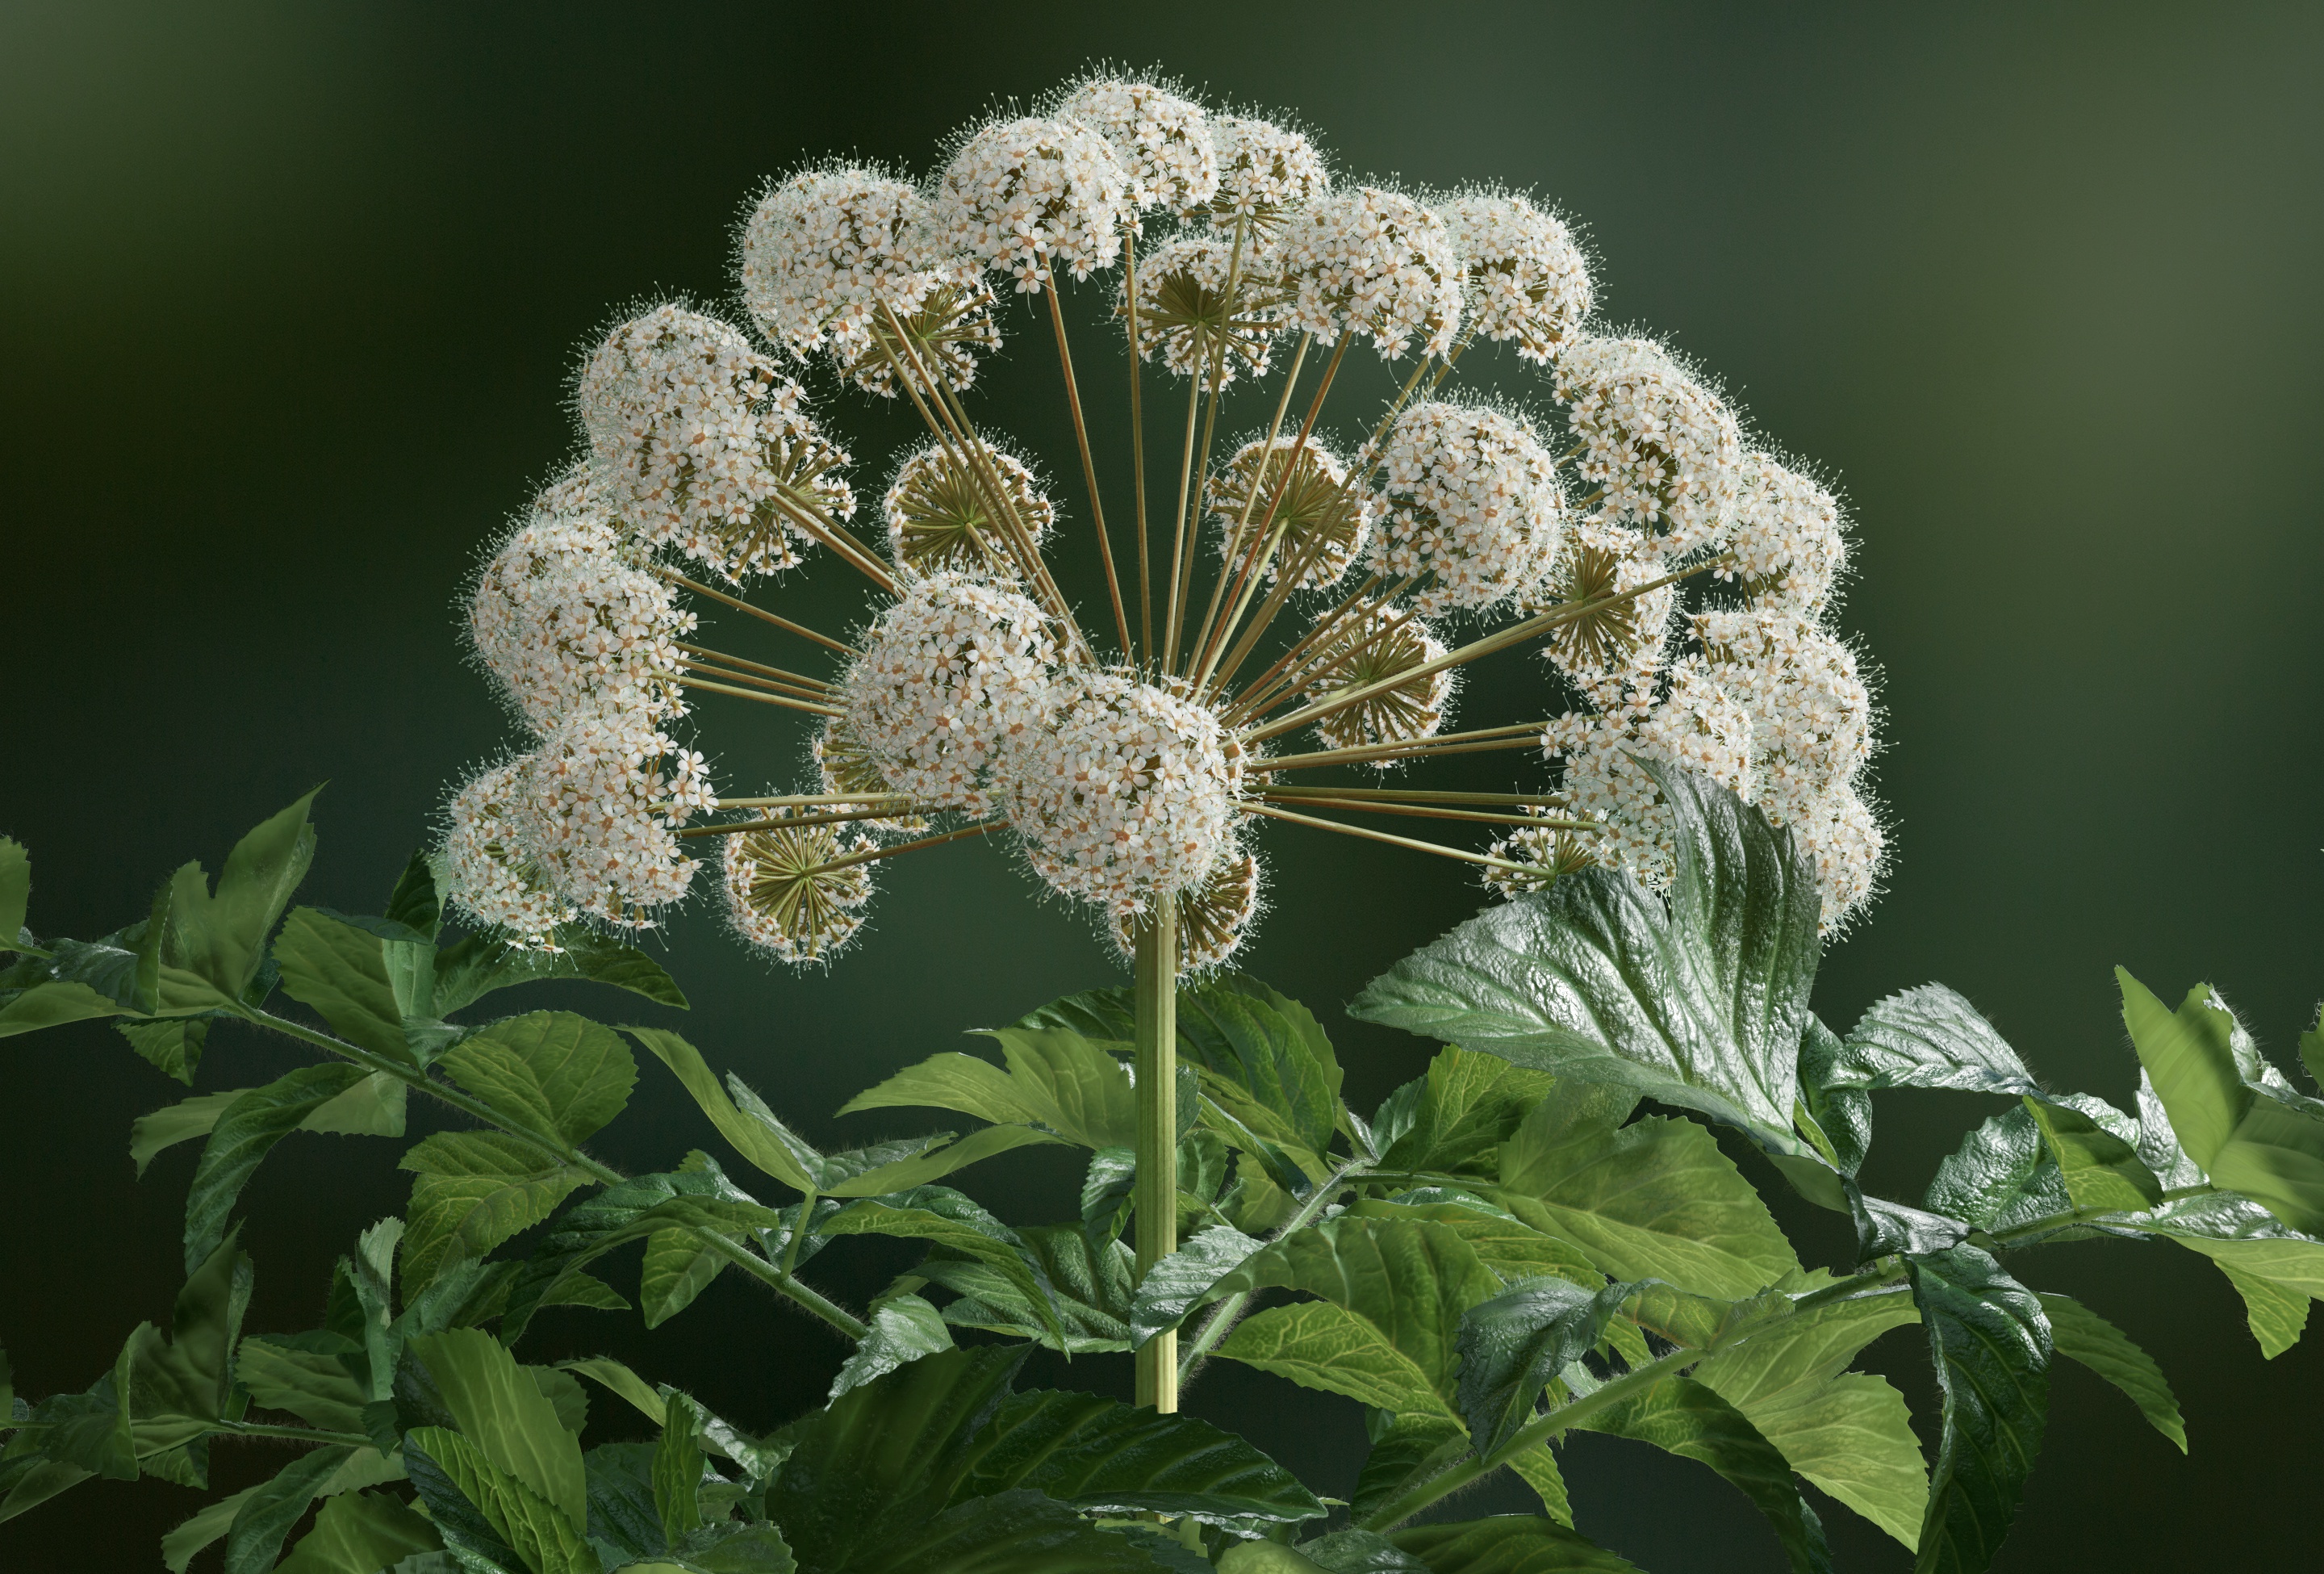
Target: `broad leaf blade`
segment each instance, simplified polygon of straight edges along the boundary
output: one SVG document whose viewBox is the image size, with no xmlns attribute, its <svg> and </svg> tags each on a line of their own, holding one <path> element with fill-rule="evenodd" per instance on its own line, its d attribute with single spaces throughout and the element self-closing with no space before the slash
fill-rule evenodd
<svg viewBox="0 0 2324 1574">
<path fill-rule="evenodd" d="M 1941 1437 L 1915 1565 L 1916 1574 L 1979 1574 L 1991 1565 L 2017 1509 L 2041 1446 L 2046 1421 L 2052 1331 L 2038 1300 L 1978 1248 L 1966 1245 L 1906 1262 L 1907 1273 L 1929 1337 L 1943 1406 Z"/>
<path fill-rule="evenodd" d="M 368 1074 L 361 1067 L 342 1061 L 302 1067 L 267 1085 L 244 1094 L 221 1114 L 206 1143 L 189 1192 L 184 1224 L 185 1256 L 189 1272 L 208 1257 L 224 1237 L 226 1219 L 242 1188 L 274 1144 L 327 1105 L 364 1079 Z"/>
<path fill-rule="evenodd" d="M 272 952 L 282 970 L 281 986 L 291 997 L 314 1008 L 340 1034 L 361 1047 L 401 1064 L 417 1065 L 402 1032 L 402 1011 L 391 979 L 383 940 L 377 935 L 309 907 L 300 907 L 290 914 Z"/>
<path fill-rule="evenodd" d="M 1453 1420 L 1456 1411 L 1437 1391 L 1433 1375 L 1399 1349 L 1376 1324 L 1331 1302 L 1313 1301 L 1268 1308 L 1240 1322 L 1215 1353 L 1221 1357 L 1240 1361 L 1305 1386 L 1356 1399 L 1360 1403 L 1393 1412 L 1434 1414 Z"/>
<path fill-rule="evenodd" d="M 537 1383 L 492 1335 L 477 1329 L 455 1329 L 413 1340 L 413 1345 L 462 1434 L 497 1468 L 521 1482 L 577 1526 L 586 1520 L 586 1490 L 580 1449 Z"/>
<path fill-rule="evenodd" d="M 1432 1574 L 1636 1574 L 1636 1566 L 1547 1518 L 1508 1514 L 1463 1523 L 1431 1524 L 1394 1532 L 1389 1539 L 1401 1550 L 1420 1559 Z"/>
<path fill-rule="evenodd" d="M 2076 1360 L 2116 1386 L 2136 1405 L 2143 1418 L 2186 1453 L 2188 1447 L 2182 1417 L 2166 1378 L 2153 1359 L 2116 1327 L 2074 1298 L 2044 1292 L 2038 1297 L 2052 1329 L 2054 1352 Z"/>
<path fill-rule="evenodd" d="M 696 1048 L 675 1032 L 628 1025 L 622 1029 L 668 1065 L 722 1134 L 753 1166 L 801 1193 L 814 1190 L 814 1182 L 795 1153 L 767 1125 L 742 1112 Z"/>
<path fill-rule="evenodd" d="M 430 1136 L 406 1153 L 398 1167 L 414 1173 L 404 1250 L 405 1291 L 408 1297 L 431 1282 L 441 1270 L 464 1260 L 484 1257 L 502 1243 L 546 1218 L 568 1194 L 592 1179 L 587 1172 L 543 1150 L 537 1143 L 500 1132 L 454 1132 Z"/>
<path fill-rule="evenodd" d="M 885 1297 L 871 1310 L 869 1331 L 856 1345 L 833 1382 L 828 1396 L 833 1400 L 909 1362 L 955 1347 L 945 1319 L 932 1303 L 917 1295 L 903 1293 Z"/>
<path fill-rule="evenodd" d="M 316 792 L 311 792 L 247 834 L 229 854 L 214 893 L 198 865 L 186 865 L 171 883 L 168 931 L 161 943 L 161 958 L 166 986 L 189 995 L 209 995 L 208 1004 L 233 1006 L 258 971 L 267 937 L 311 862 L 316 840 L 308 815 Z"/>
</svg>

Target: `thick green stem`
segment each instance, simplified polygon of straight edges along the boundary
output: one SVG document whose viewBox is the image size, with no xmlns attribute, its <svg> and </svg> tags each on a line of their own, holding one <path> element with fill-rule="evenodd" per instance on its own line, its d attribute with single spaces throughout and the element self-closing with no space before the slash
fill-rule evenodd
<svg viewBox="0 0 2324 1574">
<path fill-rule="evenodd" d="M 1176 1248 L 1176 985 L 1177 952 L 1175 900 L 1166 894 L 1157 900 L 1137 932 L 1135 946 L 1135 1064 L 1137 1117 L 1136 1173 L 1134 1189 L 1136 1265 L 1139 1279 Z M 1157 1335 L 1136 1354 L 1135 1403 L 1166 1413 L 1177 1410 L 1179 1375 L 1176 1331 Z"/>
<path fill-rule="evenodd" d="M 602 1184 L 619 1184 L 625 1177 L 572 1145 L 530 1130 L 511 1126 L 490 1106 L 454 1087 L 427 1076 L 422 1070 L 257 1008 L 244 1008 L 242 1014 L 252 1023 L 322 1049 L 377 1073 L 392 1076 L 410 1087 L 500 1130 L 525 1141 L 586 1171 Z M 868 1326 L 808 1286 L 713 1229 L 691 1228 L 697 1240 L 854 1340 L 869 1333 Z"/>
</svg>

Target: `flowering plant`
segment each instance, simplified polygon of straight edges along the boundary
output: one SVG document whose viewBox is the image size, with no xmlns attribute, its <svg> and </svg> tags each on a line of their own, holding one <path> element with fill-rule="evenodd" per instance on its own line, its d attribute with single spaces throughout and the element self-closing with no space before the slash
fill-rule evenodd
<svg viewBox="0 0 2324 1574">
<path fill-rule="evenodd" d="M 2292 1090 L 2207 987 L 2173 1012 L 2125 976 L 2125 1016 L 2146 1073 L 2137 1116 L 2042 1086 L 1966 1000 L 1935 985 L 1893 995 L 1840 1036 L 1807 1009 L 1820 951 L 1871 895 L 1884 840 L 1861 790 L 1873 710 L 1854 654 L 1827 624 L 1846 539 L 1830 493 L 1755 440 L 1703 379 L 1652 340 L 1594 331 L 1594 282 L 1571 228 L 1520 195 L 1341 187 L 1305 135 L 1147 82 L 1096 78 L 965 134 L 925 187 L 867 167 L 816 166 L 770 186 L 740 233 L 741 325 L 675 301 L 632 313 L 590 351 L 575 390 L 585 451 L 490 551 L 466 599 L 473 646 L 530 738 L 468 782 L 376 917 L 289 907 L 315 846 L 304 799 L 245 838 L 215 884 L 189 864 L 140 920 L 95 942 L 34 937 L 23 849 L 0 841 L 0 1034 L 109 1017 L 146 1060 L 191 1086 L 215 1023 L 254 1024 L 325 1055 L 267 1086 L 197 1095 L 137 1123 L 133 1159 L 199 1139 L 172 1332 L 142 1325 L 91 1387 L 31 1404 L 0 1387 L 0 1520 L 97 1475 L 205 1484 L 213 1439 L 291 1439 L 309 1451 L 186 1523 L 163 1546 L 174 1571 L 220 1540 L 229 1570 L 281 1567 L 306 1571 L 1406 1569 L 1628 1569 L 1573 1527 L 1554 1446 L 1583 1429 L 1637 1439 L 1708 1463 L 1764 1510 L 1793 1568 L 1830 1566 L 1810 1486 L 1894 1534 L 1928 1570 L 1984 1569 L 2017 1507 L 2058 1354 L 2098 1369 L 2183 1448 L 2177 1406 L 2153 1362 L 2090 1309 L 2021 1285 L 2003 1254 L 2090 1236 L 2169 1237 L 2220 1262 L 2271 1355 L 2295 1340 L 2324 1270 L 2324 1104 Z M 626 941 L 692 891 L 706 841 L 735 931 L 784 963 L 823 963 L 859 935 L 882 859 L 995 836 L 1099 925 L 1135 975 L 990 1031 L 1002 1060 L 942 1054 L 865 1090 L 846 1109 L 945 1109 L 978 1127 L 825 1154 L 678 1033 L 553 1011 L 456 1021 L 509 984 L 586 979 L 682 1008 L 669 974 Z M 1261 909 L 1263 824 L 1351 834 L 1469 864 L 1503 901 L 1378 978 L 1349 1010 L 1448 1044 L 1368 1117 L 1347 1105 L 1329 1034 L 1307 1008 L 1230 966 Z M 825 1408 L 762 1435 L 608 1358 L 526 1366 L 514 1352 L 537 1318 L 630 1304 L 592 1265 L 642 1242 L 637 1301 L 656 1327 L 732 1267 L 852 1341 Z M 335 1268 L 319 1328 L 243 1336 L 251 1272 L 229 1219 L 269 1149 L 296 1130 L 401 1137 L 414 1089 L 481 1124 L 410 1144 L 411 1200 Z M 1180 1384 L 1226 1358 L 1364 1405 L 1372 1449 L 1347 1497 L 1323 1497 L 1237 1435 L 1177 1412 Z M 979 430 L 967 403 L 1013 295 L 1048 317 L 1088 514 L 1078 526 L 1029 458 Z M 1862 1191 L 1874 1091 L 1945 1087 L 2013 1101 L 1969 1135 L 1914 1208 Z M 586 1151 L 635 1086 L 635 1042 L 678 1077 L 725 1146 L 789 1195 L 762 1203 L 708 1151 L 626 1178 Z M 1127 532 L 1110 532 L 1062 292 L 1112 268 L 1131 429 Z M 844 448 L 787 366 L 911 405 L 928 438 L 897 463 L 868 543 Z M 807 718 L 803 791 L 727 796 L 685 728 L 730 701 Z M 1090 1153 L 1074 1217 L 1012 1228 L 944 1180 L 982 1158 L 1037 1143 Z M 1646 1099 L 1731 1127 L 1804 1197 L 1851 1218 L 1858 1249 L 1840 1273 L 1808 1268 L 1702 1123 L 1637 1112 Z M 1448 732 L 1469 663 L 1528 647 L 1547 662 L 1562 711 Z M 1875 1337 L 1911 1322 L 1927 1333 L 1943 1399 L 1932 1470 L 1895 1391 L 1848 1366 Z M 865 1234 L 925 1243 L 925 1258 L 859 1313 L 803 1273 L 820 1251 Z M 862 576 L 875 599 L 862 626 L 834 635 L 764 604 L 812 556 Z M 1031 1347 L 1134 1358 L 1136 1403 L 1010 1386 Z M 1412 368 L 1359 441 L 1331 441 L 1320 419 L 1357 341 Z M 1480 338 L 1541 369 L 1554 417 L 1444 389 Z M 1425 762 L 1526 750 L 1556 771 L 1528 792 L 1403 784 Z M 1145 367 L 1185 382 L 1176 480 L 1149 512 Z M 1446 1523 L 1436 1505 L 1505 1468 L 1539 1497 L 1540 1513 Z M 1085 540 L 1102 575 L 1110 651 L 1087 632 L 1056 569 Z M 586 1382 L 638 1411 L 654 1440 L 592 1445 Z M 706 643 L 721 614 L 796 642 L 779 665 Z M 1490 828 L 1487 851 L 1381 829 L 1350 815 Z M 1221 412 L 1250 395 L 1264 419 L 1222 451 Z"/>
</svg>

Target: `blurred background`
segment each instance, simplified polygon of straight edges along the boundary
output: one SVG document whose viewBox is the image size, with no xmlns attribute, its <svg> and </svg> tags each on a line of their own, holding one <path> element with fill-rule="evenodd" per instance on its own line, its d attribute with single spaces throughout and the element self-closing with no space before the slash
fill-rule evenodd
<svg viewBox="0 0 2324 1574">
<path fill-rule="evenodd" d="M 1608 317 L 1662 332 L 1721 377 L 1766 436 L 1836 478 L 1855 513 L 1858 577 L 1842 617 L 1884 673 L 1887 894 L 1824 964 L 1815 1005 L 1840 1025 L 1890 990 L 1939 978 L 1973 997 L 2048 1079 L 2126 1102 L 2135 1079 L 2108 969 L 2124 963 L 2166 997 L 2214 980 L 2282 1065 L 2324 990 L 2324 550 L 2317 261 L 2324 236 L 2324 13 L 2312 6 L 1855 7 L 1268 5 L 929 6 L 0 6 L 0 557 L 8 679 L 0 828 L 33 849 L 36 930 L 88 936 L 140 916 L 154 883 L 327 779 L 309 902 L 374 912 L 456 779 L 512 738 L 456 632 L 454 598 L 478 548 L 570 452 L 565 387 L 577 348 L 622 304 L 657 292 L 728 296 L 730 227 L 765 176 L 836 153 L 927 170 L 954 126 L 1108 56 L 1302 119 L 1346 176 L 1528 186 L 1588 229 Z M 2312 1544 L 2324 1339 L 2264 1364 L 2223 1278 L 2172 1245 L 2097 1242 L 2020 1258 L 2035 1284 L 2085 1296 L 2163 1361 L 2189 1416 L 2185 1458 L 2080 1368 L 2060 1374 L 2048 1444 L 2002 1569 L 2243 1567 Z M 853 1143 L 911 1126 L 827 1113 L 882 1076 L 1065 992 L 1119 981 L 1109 950 L 993 847 L 977 842 L 887 866 L 871 930 L 827 974 L 770 972 L 699 906 L 671 927 L 664 958 L 696 1003 L 686 1017 L 593 989 L 562 1000 L 610 1020 L 669 1020 L 820 1140 Z M 23 1394 L 85 1386 L 136 1321 L 168 1315 L 190 1145 L 132 1178 L 129 1121 L 183 1094 L 97 1023 L 0 1044 L 0 1330 Z M 1267 838 L 1274 903 L 1248 965 L 1323 1017 L 1361 1108 L 1420 1070 L 1432 1046 L 1346 1019 L 1339 1003 L 1482 900 L 1455 866 L 1294 832 Z M 822 1330 L 728 1277 L 657 1336 L 629 1316 L 565 1310 L 538 1325 L 543 1351 L 623 1355 L 761 1428 L 818 1402 L 843 1352 Z M 404 1197 L 387 1143 L 301 1136 L 279 1148 L 246 1199 L 258 1330 L 312 1324 L 333 1257 Z M 1580 1527 L 1658 1574 L 1782 1568 L 1773 1536 L 1707 1469 L 1589 1436 L 1567 1454 Z M 10 1569 L 144 1569 L 196 1493 L 97 1482 L 0 1529 Z M 1239 1417 L 1323 1490 L 1345 1495 L 1363 1448 L 1353 1409 L 1249 1372 L 1214 1370 L 1189 1407 Z M 1084 516 L 1043 322 L 1015 303 L 978 412 L 1046 456 L 1071 529 Z M 1908 1199 L 1987 1105 L 1963 1095 L 1885 1096 L 1868 1186 Z M 664 1168 L 708 1134 L 671 1081 L 654 1066 L 601 1152 L 625 1168 Z M 729 792 L 796 780 L 803 739 L 775 713 L 699 717 Z M 965 1188 L 1014 1218 L 1069 1216 L 1077 1169 L 1063 1150 L 1034 1150 L 971 1171 Z M 829 401 L 873 502 L 909 412 Z M 248 1086 L 298 1063 L 290 1050 L 221 1031 L 199 1086 Z M 1111 282 L 1075 295 L 1084 383 L 1110 412 L 1122 357 L 1097 331 Z M 1539 675 L 1514 659 L 1471 685 L 1471 726 L 1526 716 Z M 1747 1156 L 1812 1262 L 1838 1262 L 1849 1243 Z M 783 591 L 829 627 L 859 615 L 855 585 L 819 564 Z M 1904 1550 L 1825 1504 L 1841 1568 L 1904 1569 Z M 859 1302 L 908 1259 L 872 1247 L 817 1266 Z M 1932 1417 L 1925 1352 L 1902 1329 L 1871 1356 Z M 282 1456 L 220 1446 L 217 1487 L 259 1480 Z M 1038 1366 L 1033 1382 L 1126 1386 L 1103 1358 Z M 1352 432 L 1387 382 L 1370 371 L 1339 422 Z M 1100 463 L 1120 477 L 1124 427 L 1106 415 Z M 1461 1515 L 1523 1508 L 1504 1490 L 1461 1500 Z M 1512 395 L 1534 386 L 1505 356 L 1488 369 Z"/>
</svg>

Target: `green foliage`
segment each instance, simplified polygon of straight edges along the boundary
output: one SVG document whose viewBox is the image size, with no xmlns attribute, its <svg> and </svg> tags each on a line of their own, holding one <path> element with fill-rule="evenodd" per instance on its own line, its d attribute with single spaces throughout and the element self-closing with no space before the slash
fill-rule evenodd
<svg viewBox="0 0 2324 1574">
<path fill-rule="evenodd" d="M 1941 1440 L 1919 1544 L 1916 1574 L 1945 1574 L 1988 1568 L 2015 1513 L 2040 1448 L 2045 1425 L 2052 1331 L 2038 1299 L 1977 1247 L 1961 1245 L 1908 1262 L 1907 1275 L 1927 1333 L 1943 1403 Z"/>
</svg>

